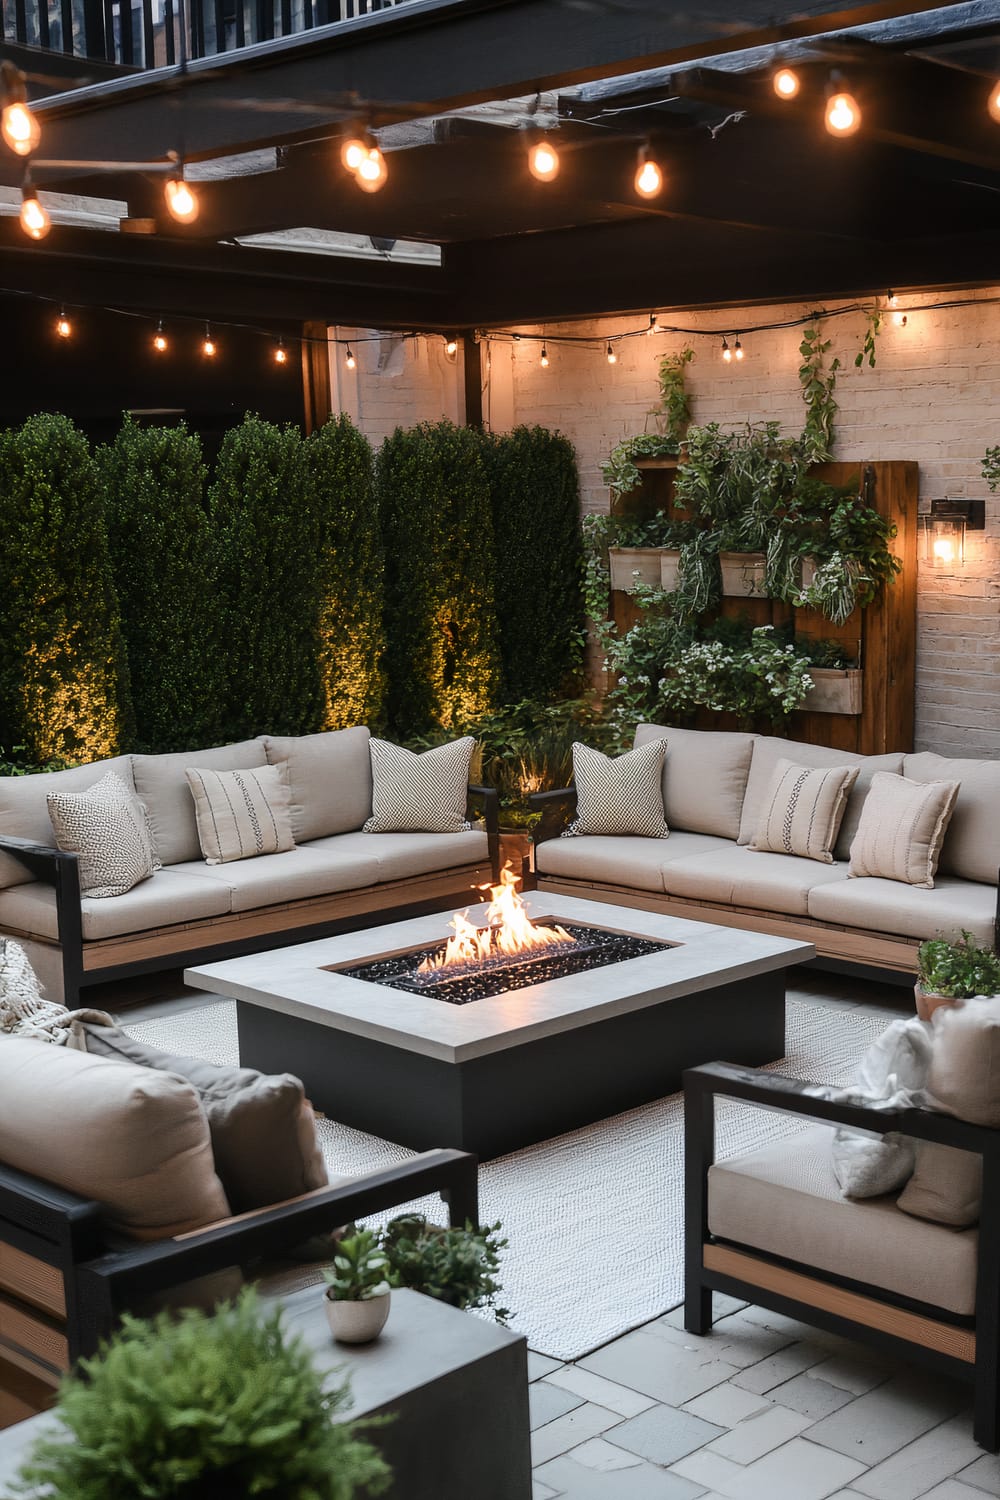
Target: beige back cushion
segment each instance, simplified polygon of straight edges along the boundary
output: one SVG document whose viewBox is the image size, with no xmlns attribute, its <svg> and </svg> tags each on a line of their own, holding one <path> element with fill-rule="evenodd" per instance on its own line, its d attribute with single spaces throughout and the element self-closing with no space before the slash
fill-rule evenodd
<svg viewBox="0 0 1000 1500">
<path fill-rule="evenodd" d="M 913 781 L 958 781 L 960 790 L 945 837 L 939 863 L 940 873 L 994 885 L 1000 869 L 1000 761 L 945 757 L 929 752 L 905 755 L 901 774 Z"/>
<path fill-rule="evenodd" d="M 188 767 L 218 770 L 248 769 L 265 765 L 267 761 L 263 739 L 259 738 L 202 751 L 186 751 L 160 755 L 134 755 L 132 761 L 136 791 L 146 806 L 158 854 L 164 866 L 202 859 L 197 827 L 195 804 L 185 776 Z"/>
<path fill-rule="evenodd" d="M 933 1024 L 934 1038 L 927 1081 L 928 1092 L 945 1111 L 972 1123 L 993 1128 L 1000 1127 L 1000 997 L 968 1000 L 956 1007 L 940 1007 L 935 1011 Z"/>
<path fill-rule="evenodd" d="M 296 737 L 265 736 L 264 741 L 268 761 L 272 764 L 287 762 L 291 799 L 292 833 L 297 844 L 316 838 L 360 830 L 372 811 L 372 775 L 369 748 L 370 732 L 365 726 Z"/>
<path fill-rule="evenodd" d="M 735 839 L 740 827 L 740 818 L 756 735 L 736 732 L 706 732 L 641 723 L 635 730 L 634 748 L 638 748 L 653 740 L 666 739 L 667 747 L 663 771 L 663 791 L 666 822 L 671 828 Z"/>
<path fill-rule="evenodd" d="M 113 771 L 131 790 L 134 786 L 130 756 L 121 756 L 62 771 L 20 777 L 0 776 L 0 833 L 32 841 L 55 848 L 56 842 L 48 811 L 47 798 L 48 793 L 79 792 L 94 786 L 108 771 Z M 37 878 L 9 855 L 0 852 L 0 889 L 29 882 Z"/>
<path fill-rule="evenodd" d="M 0 1039 L 0 1161 L 104 1205 L 111 1229 L 139 1240 L 154 1240 L 191 1231 L 228 1216 L 230 1208 L 213 1160 L 208 1122 L 193 1086 L 171 1075 L 30 1039 L 4 1037 Z"/>
<path fill-rule="evenodd" d="M 940 852 L 959 788 L 956 782 L 916 783 L 896 774 L 878 774 L 873 779 L 850 851 L 849 875 L 853 877 L 873 877 L 905 882 L 918 888 L 933 889 Z"/>
<path fill-rule="evenodd" d="M 761 736 L 755 739 L 738 838 L 740 845 L 749 843 L 762 813 L 765 796 L 778 761 L 784 758 L 808 767 L 858 766 L 859 774 L 849 797 L 834 850 L 834 856 L 837 861 L 849 859 L 850 848 L 873 775 L 879 772 L 901 773 L 903 753 L 868 756 L 818 745 L 790 741 L 781 737 Z"/>
</svg>

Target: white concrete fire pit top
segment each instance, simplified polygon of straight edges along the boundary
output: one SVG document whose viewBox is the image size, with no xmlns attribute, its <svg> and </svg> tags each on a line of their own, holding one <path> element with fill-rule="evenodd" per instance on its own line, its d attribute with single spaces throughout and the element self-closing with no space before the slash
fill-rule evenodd
<svg viewBox="0 0 1000 1500">
<path fill-rule="evenodd" d="M 571 897 L 531 892 L 523 897 L 533 919 L 595 926 L 677 945 L 670 949 L 460 1005 L 331 972 L 329 967 L 361 964 L 389 954 L 428 947 L 451 935 L 449 911 L 190 969 L 184 973 L 188 984 L 277 1012 L 450 1062 L 460 1062 L 705 989 L 805 962 L 816 955 L 812 944 Z M 486 904 L 466 909 L 473 924 L 485 921 Z"/>
</svg>

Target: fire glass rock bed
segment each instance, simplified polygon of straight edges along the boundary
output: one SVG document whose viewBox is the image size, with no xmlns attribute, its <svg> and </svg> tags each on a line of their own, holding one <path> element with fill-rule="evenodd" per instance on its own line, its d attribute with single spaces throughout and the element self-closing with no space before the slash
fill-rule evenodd
<svg viewBox="0 0 1000 1500">
<path fill-rule="evenodd" d="M 286 1070 L 301 1076 L 316 1108 L 349 1125 L 417 1149 L 451 1145 L 490 1158 L 675 1092 L 685 1068 L 714 1058 L 756 1066 L 783 1056 L 785 969 L 815 955 L 810 944 L 569 897 L 530 894 L 524 902 L 536 921 L 594 929 L 601 935 L 624 935 L 647 947 L 640 955 L 570 974 L 541 978 L 535 969 L 525 985 L 456 1006 L 418 988 L 413 992 L 357 977 L 358 972 L 412 957 L 445 942 L 453 913 L 444 913 L 188 970 L 187 982 L 238 1001 L 241 1063 L 270 1072 Z M 467 913 L 473 927 L 485 921 L 486 905 Z"/>
</svg>

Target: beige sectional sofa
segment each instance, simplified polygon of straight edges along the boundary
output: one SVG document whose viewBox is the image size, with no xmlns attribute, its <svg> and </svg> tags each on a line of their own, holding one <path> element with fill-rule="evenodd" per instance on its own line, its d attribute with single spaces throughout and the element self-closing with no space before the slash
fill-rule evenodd
<svg viewBox="0 0 1000 1500">
<path fill-rule="evenodd" d="M 362 833 L 373 807 L 368 729 L 360 727 L 300 737 L 268 736 L 198 752 L 123 756 L 55 773 L 0 778 L 0 936 L 11 935 L 24 945 L 49 997 L 74 1005 L 84 987 L 112 978 L 247 952 L 366 925 L 375 913 L 417 914 L 476 899 L 475 891 L 493 877 L 497 866 L 496 795 L 485 788 L 470 788 L 471 800 L 484 812 L 484 825 L 453 833 Z M 57 851 L 46 799 L 48 791 L 85 791 L 112 769 L 143 802 L 163 868 L 122 896 L 81 898 L 76 855 Z M 244 770 L 287 762 L 295 847 L 285 852 L 209 866 L 202 857 L 193 802 L 184 769 Z"/>
<path fill-rule="evenodd" d="M 535 838 L 539 890 L 584 896 L 811 941 L 826 966 L 883 971 L 887 976 L 914 973 L 918 943 L 932 936 L 956 937 L 965 928 L 981 943 L 993 945 L 998 937 L 997 883 L 1000 860 L 1000 761 L 945 758 L 931 753 L 866 756 L 764 735 L 688 730 L 648 724 L 637 726 L 635 746 L 666 738 L 663 781 L 666 820 L 671 832 L 667 839 L 592 835 L 558 838 L 572 811 L 572 794 L 549 793 L 534 799 L 544 816 Z M 890 772 L 918 782 L 957 781 L 961 786 L 943 846 L 933 889 L 922 889 L 896 880 L 848 877 L 849 850 L 874 773 Z M 809 767 L 857 765 L 860 771 L 849 798 L 831 863 L 748 848 L 771 775 L 781 758 Z"/>
</svg>

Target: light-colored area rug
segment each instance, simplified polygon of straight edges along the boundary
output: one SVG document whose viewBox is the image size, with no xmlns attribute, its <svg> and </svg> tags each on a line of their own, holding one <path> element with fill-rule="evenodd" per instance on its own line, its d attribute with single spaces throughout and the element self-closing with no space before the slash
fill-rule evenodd
<svg viewBox="0 0 1000 1500">
<path fill-rule="evenodd" d="M 515 1311 L 510 1325 L 527 1335 L 531 1349 L 569 1361 L 679 1304 L 683 1294 L 683 1096 L 676 1095 L 483 1165 L 480 1170 L 480 1203 L 483 1222 L 501 1221 L 510 1244 L 502 1267 L 503 1302 Z M 860 1012 L 788 999 L 787 1056 L 774 1070 L 818 1082 L 839 1085 L 851 1081 L 857 1060 L 889 1021 Z M 204 1008 L 125 1027 L 135 1038 L 178 1052 L 230 1065 L 238 1061 L 235 1002 L 222 1001 Z M 414 1153 L 328 1120 L 319 1121 L 322 1149 L 333 1173 L 359 1173 L 402 1160 Z M 798 1128 L 793 1121 L 744 1106 L 723 1103 L 718 1110 L 717 1155 L 736 1155 Z M 420 1210 L 440 1214 L 439 1200 L 429 1200 Z"/>
</svg>

